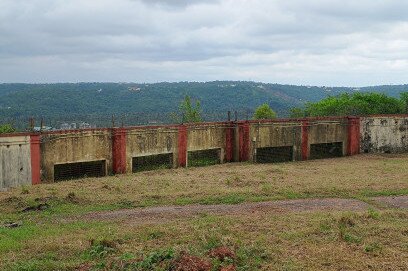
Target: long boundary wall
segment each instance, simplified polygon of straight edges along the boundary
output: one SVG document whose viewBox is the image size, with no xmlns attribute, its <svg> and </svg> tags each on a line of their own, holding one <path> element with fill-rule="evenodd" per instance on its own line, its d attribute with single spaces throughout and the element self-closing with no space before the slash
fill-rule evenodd
<svg viewBox="0 0 408 271">
<path fill-rule="evenodd" d="M 288 162 L 313 159 L 313 151 L 320 147 L 323 152 L 336 149 L 337 156 L 354 155 L 362 152 L 374 153 L 378 152 L 393 153 L 408 151 L 408 115 L 387 115 L 385 116 L 349 117 L 335 117 L 249 121 L 205 123 L 162 126 L 144 126 L 47 132 L 32 134 L 9 134 L 0 136 L 0 190 L 16 186 L 46 182 L 54 182 L 57 175 L 66 174 L 68 178 L 76 170 L 86 176 L 93 173 L 97 176 L 130 173 L 138 169 L 134 161 L 150 161 L 151 157 L 160 156 L 165 160 L 169 167 L 187 167 L 189 152 L 216 150 L 220 163 L 249 161 L 256 162 L 263 155 L 279 156 L 283 151 Z M 91 172 L 96 168 L 98 172 Z"/>
</svg>

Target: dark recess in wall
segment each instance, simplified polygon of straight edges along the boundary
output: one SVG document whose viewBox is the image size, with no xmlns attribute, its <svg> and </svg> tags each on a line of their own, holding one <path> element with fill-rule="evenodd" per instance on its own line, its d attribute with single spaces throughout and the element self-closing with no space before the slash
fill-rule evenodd
<svg viewBox="0 0 408 271">
<path fill-rule="evenodd" d="M 322 159 L 327 158 L 342 157 L 343 155 L 343 143 L 341 142 L 334 142 L 330 143 L 312 144 L 310 146 L 310 159 Z"/>
<path fill-rule="evenodd" d="M 272 163 L 285 162 L 292 161 L 293 159 L 293 146 L 283 146 L 281 147 L 273 147 L 257 148 L 256 153 L 256 162 L 261 163 Z"/>
<path fill-rule="evenodd" d="M 82 162 L 74 163 L 58 164 L 54 165 L 54 181 L 61 181 L 74 179 L 78 179 L 86 177 L 102 177 L 106 175 L 106 160 L 101 160 L 99 161 Z"/>
<path fill-rule="evenodd" d="M 219 164 L 220 162 L 220 149 L 211 149 L 207 150 L 193 151 L 188 152 L 188 166 L 191 167 L 195 167 L 212 165 Z"/>
<path fill-rule="evenodd" d="M 173 166 L 173 154 L 171 153 L 168 153 L 164 154 L 150 155 L 146 156 L 134 157 L 132 159 L 132 172 L 137 172 L 154 170 L 159 169 L 165 169 L 172 168 Z"/>
</svg>

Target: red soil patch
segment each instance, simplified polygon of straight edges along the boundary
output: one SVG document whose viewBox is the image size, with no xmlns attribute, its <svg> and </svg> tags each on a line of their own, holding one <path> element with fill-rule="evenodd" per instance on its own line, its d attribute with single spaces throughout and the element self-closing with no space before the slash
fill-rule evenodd
<svg viewBox="0 0 408 271">
<path fill-rule="evenodd" d="M 233 265 L 229 265 L 225 267 L 223 267 L 219 270 L 221 271 L 236 271 L 236 267 Z"/>
<path fill-rule="evenodd" d="M 195 256 L 190 255 L 184 252 L 185 253 L 181 253 L 181 255 L 178 259 L 174 261 L 172 270 L 175 271 L 210 271 L 212 267 L 211 263 L 208 261 Z"/>
<path fill-rule="evenodd" d="M 81 265 L 74 270 L 78 271 L 90 271 L 92 268 L 93 267 L 89 264 L 86 263 Z"/>
<path fill-rule="evenodd" d="M 216 258 L 220 260 L 220 261 L 224 261 L 225 258 L 235 259 L 237 254 L 227 247 L 217 247 L 219 248 L 215 248 L 209 251 L 208 255 L 212 258 Z"/>
</svg>

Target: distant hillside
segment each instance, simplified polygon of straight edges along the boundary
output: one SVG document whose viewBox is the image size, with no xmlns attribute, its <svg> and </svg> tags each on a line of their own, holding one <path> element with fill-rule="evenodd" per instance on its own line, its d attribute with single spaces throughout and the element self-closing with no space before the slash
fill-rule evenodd
<svg viewBox="0 0 408 271">
<path fill-rule="evenodd" d="M 266 102 L 282 117 L 287 116 L 290 108 L 303 105 L 306 101 L 317 101 L 330 95 L 336 95 L 343 92 L 364 91 L 374 91 L 383 92 L 392 96 L 398 97 L 400 92 L 408 91 L 408 85 L 367 87 L 359 89 L 340 87 L 333 88 L 329 87 L 298 86 L 235 81 L 216 81 L 207 83 L 191 82 L 143 84 L 137 83 L 70 83 L 48 84 L 0 84 L 0 116 L 5 120 L 11 119 L 15 122 L 24 121 L 30 116 L 43 117 L 47 120 L 60 122 L 69 121 L 90 121 L 98 122 L 98 125 L 106 125 L 112 115 L 120 116 L 124 114 L 138 117 L 128 124 L 144 123 L 149 121 L 170 122 L 169 113 L 177 111 L 178 105 L 185 95 L 189 95 L 194 99 L 200 100 L 206 120 L 215 120 L 226 117 L 226 111 L 239 111 L 242 119 L 244 112 L 251 111 L 257 106 Z M 102 121 L 96 121 L 99 117 Z"/>
</svg>

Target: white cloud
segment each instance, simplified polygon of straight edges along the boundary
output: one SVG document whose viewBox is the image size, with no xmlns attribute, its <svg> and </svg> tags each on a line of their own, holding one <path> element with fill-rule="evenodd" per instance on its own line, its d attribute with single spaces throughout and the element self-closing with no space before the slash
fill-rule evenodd
<svg viewBox="0 0 408 271">
<path fill-rule="evenodd" d="M 335 85 L 366 85 L 396 83 L 406 83 L 405 75 L 408 71 L 408 2 L 399 0 L 330 0 L 278 0 L 274 1 L 264 0 L 167 0 L 69 0 L 0 0 L 0 81 L 9 82 L 106 81 L 133 81 L 144 82 L 193 80 L 198 81 L 231 79 L 300 84 Z"/>
</svg>

